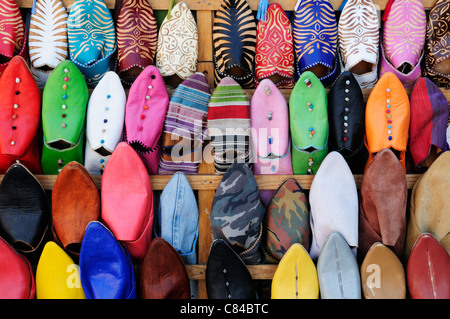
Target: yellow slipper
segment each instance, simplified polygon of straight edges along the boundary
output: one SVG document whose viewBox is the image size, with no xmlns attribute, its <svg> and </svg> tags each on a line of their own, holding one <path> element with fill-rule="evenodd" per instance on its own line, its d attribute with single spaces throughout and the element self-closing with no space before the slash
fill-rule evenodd
<svg viewBox="0 0 450 319">
<path fill-rule="evenodd" d="M 300 243 L 294 243 L 288 250 L 282 258 L 274 274 L 272 282 L 271 295 L 271 299 L 318 299 L 319 295 L 319 285 L 317 271 L 313 262 L 305 248 Z"/>
<path fill-rule="evenodd" d="M 36 272 L 36 299 L 85 299 L 85 297 L 80 278 L 79 267 L 65 251 L 53 241 L 49 241 L 45 245 L 39 260 Z"/>
</svg>

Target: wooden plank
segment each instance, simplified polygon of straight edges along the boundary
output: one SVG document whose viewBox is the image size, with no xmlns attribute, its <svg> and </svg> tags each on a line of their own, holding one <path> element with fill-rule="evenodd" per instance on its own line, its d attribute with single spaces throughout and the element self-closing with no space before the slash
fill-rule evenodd
<svg viewBox="0 0 450 319">
<path fill-rule="evenodd" d="M 210 214 L 215 193 L 215 189 L 204 190 L 198 190 L 199 223 L 198 255 L 198 263 L 206 264 L 208 259 L 210 247 L 212 243 L 212 237 L 210 223 Z M 214 174 L 213 154 L 209 142 L 205 147 L 205 153 L 207 155 L 199 166 L 198 174 Z M 206 283 L 203 278 L 199 282 L 199 299 L 207 299 Z M 207 183 L 207 185 L 211 185 L 212 183 Z"/>
<path fill-rule="evenodd" d="M 218 10 L 222 2 L 221 0 L 184 0 L 191 10 L 200 10 L 211 11 Z M 148 0 L 154 10 L 167 10 L 171 0 Z M 293 11 L 297 0 L 270 0 L 269 3 L 278 3 L 287 11 Z M 24 8 L 31 8 L 34 0 L 15 0 L 19 7 Z M 384 10 L 388 1 L 389 0 L 372 0 L 379 10 Z M 422 0 L 423 5 L 426 10 L 430 10 L 435 4 L 437 0 Z M 256 11 L 258 8 L 259 0 L 247 0 L 252 10 Z M 329 0 L 335 10 L 338 10 L 343 0 Z M 74 0 L 62 0 L 63 5 L 70 10 Z M 109 9 L 114 9 L 115 5 L 115 0 L 104 0 Z"/>
<path fill-rule="evenodd" d="M 275 190 L 288 178 L 295 178 L 303 189 L 310 189 L 310 188 L 315 175 L 254 175 L 260 190 Z M 206 174 L 199 169 L 199 175 L 186 175 L 187 178 L 193 190 L 206 191 L 212 192 L 213 196 L 223 176 L 211 173 L 211 166 L 208 169 L 210 173 Z M 149 176 L 153 190 L 163 190 L 172 177 L 172 175 L 151 175 Z M 52 190 L 57 177 L 57 175 L 35 175 L 45 190 Z M 421 175 L 419 174 L 407 174 L 406 177 L 408 189 L 412 189 L 415 183 Z M 355 182 L 358 189 L 360 189 L 363 177 L 363 174 L 354 175 Z M 101 175 L 93 175 L 92 177 L 96 185 L 100 190 L 101 182 Z M 0 183 L 4 176 L 5 175 L 0 175 Z"/>
<path fill-rule="evenodd" d="M 269 265 L 268 263 L 263 265 L 247 265 L 247 269 L 248 269 L 251 275 L 254 280 L 271 280 L 276 270 L 278 265 L 274 264 Z M 189 278 L 195 280 L 204 280 L 206 272 L 206 264 L 198 264 L 194 265 L 186 265 L 186 268 Z"/>
</svg>

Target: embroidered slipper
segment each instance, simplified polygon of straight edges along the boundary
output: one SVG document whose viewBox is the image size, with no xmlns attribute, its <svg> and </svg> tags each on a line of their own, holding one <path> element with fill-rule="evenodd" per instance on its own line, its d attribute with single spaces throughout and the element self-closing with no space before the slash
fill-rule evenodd
<svg viewBox="0 0 450 319">
<path fill-rule="evenodd" d="M 264 79 L 269 79 L 279 88 L 294 88 L 294 60 L 295 62 L 292 31 L 292 27 L 290 21 L 281 5 L 275 3 L 268 5 L 268 0 L 260 0 L 257 18 L 258 18 L 256 47 L 255 64 L 255 87 L 258 87 L 259 83 Z"/>
<path fill-rule="evenodd" d="M 110 11 L 103 0 L 91 0 L 87 1 L 81 0 L 75 0 L 71 8 L 68 18 L 68 35 L 70 59 L 80 70 L 84 76 L 88 86 L 93 88 L 110 68 L 110 61 L 117 48 L 115 26 Z"/>
<path fill-rule="evenodd" d="M 348 0 L 343 9 L 340 16 L 338 25 L 339 43 L 341 58 L 344 69 L 352 72 L 362 89 L 369 88 L 373 88 L 377 82 L 378 78 L 379 44 L 379 27 L 380 23 L 377 12 L 372 0 Z"/>
<path fill-rule="evenodd" d="M 326 91 L 320 80 L 310 71 L 305 71 L 298 80 L 290 96 L 289 104 L 290 122 L 290 131 L 292 139 L 292 165 L 294 174 L 315 174 L 328 152 L 328 145 L 329 127 L 328 118 L 327 95 Z"/>
<path fill-rule="evenodd" d="M 41 94 L 31 73 L 25 60 L 20 56 L 14 56 L 8 64 L 0 78 L 0 120 L 2 124 L 0 127 L 0 173 L 4 174 L 13 163 L 19 161 L 35 174 L 41 174 L 41 145 L 42 134 L 40 126 L 41 124 Z"/>
<path fill-rule="evenodd" d="M 34 0 L 31 14 L 29 36 L 29 53 L 31 64 L 31 71 L 40 89 L 43 89 L 50 74 L 60 62 L 68 58 L 68 44 L 67 25 L 68 15 L 65 8 L 60 0 L 53 1 L 45 0 Z"/>
<path fill-rule="evenodd" d="M 131 86 L 139 74 L 148 66 L 153 64 L 156 52 L 157 38 L 157 24 L 152 7 L 146 0 L 123 0 L 117 18 L 117 37 L 118 59 L 118 74 L 123 83 L 127 88 Z"/>
<path fill-rule="evenodd" d="M 171 7 L 160 27 L 158 35 L 156 58 L 156 65 L 167 84 L 175 88 L 184 80 L 196 72 L 197 68 L 198 52 L 198 34 L 197 25 L 192 13 L 185 2 L 180 2 L 175 5 L 176 1 L 171 0 Z"/>
<path fill-rule="evenodd" d="M 295 14 L 293 24 L 293 33 L 296 56 L 298 77 L 307 70 L 314 73 L 320 80 L 325 88 L 332 85 L 340 72 L 340 65 L 337 52 L 338 42 L 338 29 L 334 9 L 328 0 L 299 0 L 295 7 Z"/>
<path fill-rule="evenodd" d="M 440 87 L 450 87 L 450 52 L 448 48 L 448 44 L 450 41 L 450 7 L 447 0 L 438 0 L 429 14 L 429 19 L 427 25 L 425 53 L 425 61 L 424 76 L 429 78 Z"/>
<path fill-rule="evenodd" d="M 218 85 L 223 78 L 230 77 L 245 89 L 254 88 L 254 71 L 256 44 L 257 25 L 256 20 L 250 7 L 246 0 L 223 0 L 219 10 L 216 11 L 213 24 L 213 51 L 215 84 Z"/>
<path fill-rule="evenodd" d="M 250 113 L 250 104 L 246 93 L 243 89 L 235 80 L 230 77 L 224 77 L 214 91 L 209 102 L 208 117 L 208 135 L 210 139 L 214 154 L 214 162 L 216 174 L 224 174 L 230 166 L 236 161 L 240 163 L 252 163 L 250 151 L 251 126 Z"/>
<path fill-rule="evenodd" d="M 379 76 L 381 77 L 385 72 L 394 72 L 406 88 L 412 88 L 417 80 L 421 77 L 421 63 L 423 56 L 423 49 L 425 44 L 426 22 L 426 13 L 420 0 L 404 1 L 398 1 L 390 0 L 384 13 L 382 20 L 384 21 L 383 32 L 380 47 L 381 63 Z"/>
<path fill-rule="evenodd" d="M 28 60 L 27 37 L 27 29 L 18 6 L 14 0 L 6 0 L 2 2 L 2 9 L 0 12 L 0 30 L 2 30 L 0 37 L 0 77 L 10 61 L 14 56 L 19 55 L 26 61 Z"/>
</svg>

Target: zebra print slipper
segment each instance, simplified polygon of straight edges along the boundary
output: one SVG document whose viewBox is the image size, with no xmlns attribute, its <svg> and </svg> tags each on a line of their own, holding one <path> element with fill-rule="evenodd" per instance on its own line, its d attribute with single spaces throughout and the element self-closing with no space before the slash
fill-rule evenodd
<svg viewBox="0 0 450 319">
<path fill-rule="evenodd" d="M 68 58 L 68 53 L 67 24 L 68 15 L 66 10 L 61 1 L 43 0 L 35 0 L 33 3 L 32 13 L 30 21 L 29 44 L 29 53 L 31 64 L 31 71 L 40 89 L 43 89 L 47 80 L 54 68 L 62 61 Z"/>
<path fill-rule="evenodd" d="M 231 77 L 245 89 L 250 88 L 254 88 L 254 65 L 256 46 L 256 39 L 257 27 L 256 20 L 250 7 L 246 0 L 223 0 L 220 8 L 216 13 L 213 25 L 213 37 L 215 80 L 216 87 L 224 77 Z"/>
</svg>

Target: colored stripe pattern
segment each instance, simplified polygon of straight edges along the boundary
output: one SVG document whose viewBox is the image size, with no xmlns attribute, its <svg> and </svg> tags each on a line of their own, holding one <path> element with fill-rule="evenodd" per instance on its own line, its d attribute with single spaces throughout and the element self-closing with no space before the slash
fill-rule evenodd
<svg viewBox="0 0 450 319">
<path fill-rule="evenodd" d="M 164 136 L 163 155 L 161 159 L 158 171 L 159 174 L 171 174 L 177 171 L 181 171 L 187 174 L 196 174 L 198 165 L 201 160 L 202 147 L 207 127 L 208 105 L 211 95 L 210 89 L 205 77 L 202 73 L 195 73 L 179 85 L 175 91 L 171 99 L 166 116 L 164 126 Z M 196 153 L 195 159 L 199 161 L 186 160 L 186 157 L 180 158 L 174 161 L 172 150 L 176 150 L 177 143 L 180 137 L 191 146 L 191 153 Z M 191 154 L 187 154 L 189 159 L 191 158 Z"/>
<path fill-rule="evenodd" d="M 38 0 L 36 4 L 36 13 L 32 14 L 30 22 L 29 49 L 30 59 L 33 67 L 38 68 L 45 66 L 55 68 L 59 63 L 67 58 L 68 54 L 67 23 L 68 15 L 65 8 L 60 1 L 42 0 Z"/>
<path fill-rule="evenodd" d="M 450 32 L 447 31 L 450 29 L 450 5 L 448 0 L 438 0 L 433 8 L 430 12 L 428 21 L 426 34 L 425 59 L 425 70 L 424 74 L 440 87 L 450 87 L 450 75 L 447 73 L 441 72 L 448 67 L 448 60 L 450 56 Z M 442 64 L 443 68 L 439 68 L 439 64 Z M 446 62 L 441 63 L 446 60 Z"/>
<path fill-rule="evenodd" d="M 246 0 L 224 0 L 220 8 L 216 13 L 213 25 L 213 38 L 214 56 L 215 76 L 216 86 L 223 77 L 231 77 L 239 83 L 244 88 L 253 88 L 254 61 L 256 46 L 256 39 L 257 27 L 255 18 L 251 9 Z M 240 67 L 245 75 L 240 76 L 236 76 L 230 73 L 229 68 Z"/>
<path fill-rule="evenodd" d="M 225 173 L 227 169 L 235 160 L 242 161 L 249 163 L 250 157 L 249 147 L 250 133 L 250 104 L 245 92 L 239 84 L 229 77 L 223 79 L 216 88 L 212 96 L 209 104 L 208 121 L 208 134 L 211 139 L 211 144 L 214 150 L 214 158 L 216 173 L 221 174 Z"/>
</svg>

